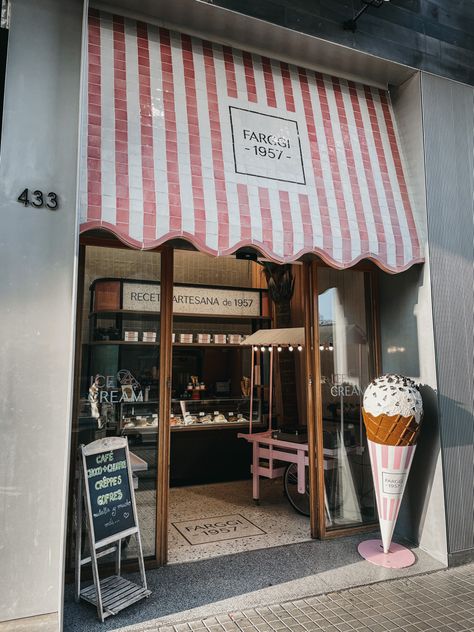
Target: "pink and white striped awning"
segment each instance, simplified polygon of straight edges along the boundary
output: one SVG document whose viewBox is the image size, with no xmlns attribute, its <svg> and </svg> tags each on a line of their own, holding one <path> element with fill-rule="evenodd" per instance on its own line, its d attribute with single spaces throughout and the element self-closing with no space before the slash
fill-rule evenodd
<svg viewBox="0 0 474 632">
<path fill-rule="evenodd" d="M 151 249 L 173 238 L 185 238 L 203 252 L 225 256 L 244 246 L 253 246 L 266 256 L 278 262 L 295 261 L 305 253 L 315 253 L 334 267 L 345 268 L 367 257 L 388 271 L 400 271 L 422 260 L 420 242 L 404 171 L 403 162 L 388 93 L 379 90 L 136 21 L 93 10 L 89 15 L 87 109 L 82 148 L 81 231 L 104 228 L 135 249 Z"/>
</svg>

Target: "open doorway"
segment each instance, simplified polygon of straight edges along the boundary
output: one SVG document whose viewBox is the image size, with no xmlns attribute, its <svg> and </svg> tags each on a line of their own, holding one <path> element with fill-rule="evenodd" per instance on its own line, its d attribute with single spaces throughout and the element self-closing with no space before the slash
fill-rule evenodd
<svg viewBox="0 0 474 632">
<path fill-rule="evenodd" d="M 253 443 L 247 439 L 249 434 L 270 435 L 282 428 L 294 433 L 295 451 L 307 440 L 305 421 L 304 359 L 301 342 L 281 344 L 279 352 L 267 342 L 257 347 L 247 342 L 254 334 L 274 331 L 276 327 L 295 328 L 304 339 L 302 301 L 299 274 L 289 266 L 276 266 L 249 258 L 226 257 L 217 259 L 195 252 L 174 251 L 173 359 L 170 422 L 170 488 L 169 499 L 168 562 L 183 562 L 310 540 L 308 471 L 300 505 L 292 506 L 284 487 L 284 474 L 290 462 L 272 460 L 270 472 L 267 458 L 257 465 L 263 467 L 257 501 L 252 477 Z M 279 355 L 270 373 L 271 353 Z M 272 289 L 280 292 L 278 305 L 274 300 L 276 293 Z"/>
</svg>

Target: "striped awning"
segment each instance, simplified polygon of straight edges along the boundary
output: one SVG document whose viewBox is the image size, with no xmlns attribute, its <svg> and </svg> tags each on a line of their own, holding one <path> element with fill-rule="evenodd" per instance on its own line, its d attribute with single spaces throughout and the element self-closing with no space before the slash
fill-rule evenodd
<svg viewBox="0 0 474 632">
<path fill-rule="evenodd" d="M 287 263 L 313 252 L 334 267 L 346 268 L 367 257 L 386 270 L 398 272 L 422 260 L 420 241 L 404 170 L 403 161 L 388 92 L 333 77 L 126 18 L 92 10 L 89 16 L 87 102 L 82 148 L 81 199 L 81 232 L 104 228 L 135 249 L 151 249 L 175 237 L 186 239 L 201 251 L 216 255 L 228 255 L 245 246 L 252 246 L 274 261 Z"/>
</svg>

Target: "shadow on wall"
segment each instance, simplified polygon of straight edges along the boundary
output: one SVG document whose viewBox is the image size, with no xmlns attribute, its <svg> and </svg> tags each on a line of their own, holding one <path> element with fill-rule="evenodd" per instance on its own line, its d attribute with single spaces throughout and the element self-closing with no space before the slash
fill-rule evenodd
<svg viewBox="0 0 474 632">
<path fill-rule="evenodd" d="M 381 351 L 383 372 L 394 372 L 409 376 L 419 382 L 424 404 L 424 418 L 421 433 L 400 512 L 396 530 L 398 535 L 414 542 L 439 559 L 446 549 L 444 494 L 440 465 L 440 432 L 438 414 L 438 396 L 436 390 L 436 376 L 431 303 L 431 290 L 426 269 L 422 266 L 415 266 L 403 273 L 394 276 L 383 273 L 379 274 L 380 301 Z"/>
<path fill-rule="evenodd" d="M 440 444 L 437 402 L 437 393 L 429 386 L 420 384 L 420 391 L 422 395 L 424 408 L 424 416 L 417 446 L 401 511 L 400 521 L 396 531 L 418 544 L 424 531 L 427 512 L 432 490 L 440 449 Z"/>
<path fill-rule="evenodd" d="M 422 378 L 420 367 L 419 335 L 418 328 L 424 324 L 418 322 L 418 312 L 417 308 L 420 288 L 423 287 L 423 271 L 421 266 L 414 266 L 407 271 L 396 275 L 380 273 L 379 278 L 380 312 L 382 360 L 383 372 L 398 373 L 418 379 Z"/>
<path fill-rule="evenodd" d="M 407 533 L 414 534 L 410 539 L 419 543 L 424 530 L 428 505 L 435 477 L 435 473 L 440 451 L 440 425 L 438 419 L 438 407 L 442 416 L 444 407 L 449 408 L 450 414 L 455 416 L 461 432 L 456 435 L 456 441 L 453 436 L 449 437 L 446 448 L 464 448 L 472 454 L 472 443 L 473 423 L 472 414 L 462 404 L 442 395 L 438 395 L 431 387 L 421 384 L 420 389 L 423 398 L 424 408 L 424 415 L 422 428 L 410 475 L 412 483 L 409 492 L 404 500 L 404 522 L 402 534 L 407 537 Z M 472 469 L 472 459 L 465 458 L 466 467 Z M 444 516 L 440 516 L 440 520 L 444 520 Z"/>
</svg>

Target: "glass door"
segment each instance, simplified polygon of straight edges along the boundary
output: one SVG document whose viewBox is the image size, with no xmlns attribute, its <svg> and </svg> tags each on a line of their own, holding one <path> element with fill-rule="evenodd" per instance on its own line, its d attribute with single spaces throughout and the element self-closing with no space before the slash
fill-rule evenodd
<svg viewBox="0 0 474 632">
<path fill-rule="evenodd" d="M 362 401 L 364 390 L 375 374 L 376 366 L 372 273 L 359 270 L 335 270 L 328 267 L 314 266 L 314 319 L 317 323 L 318 334 L 313 355 L 317 382 L 314 389 L 317 420 L 318 516 L 319 531 L 321 538 L 337 531 L 358 530 L 376 521 L 376 507 L 365 430 L 362 417 Z"/>
</svg>

